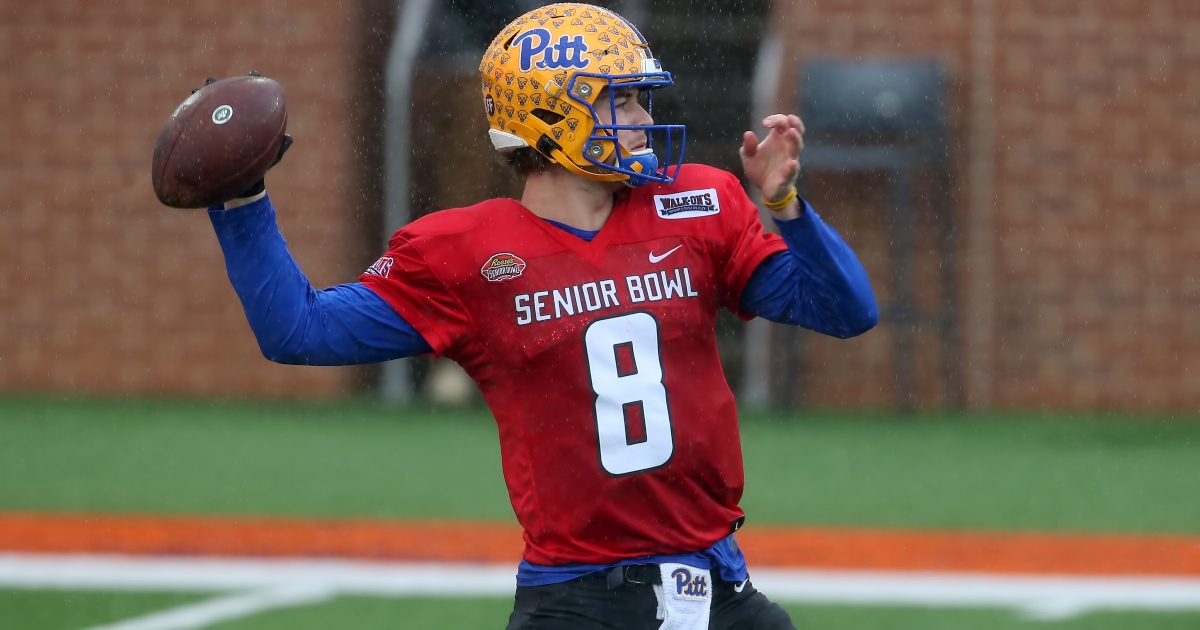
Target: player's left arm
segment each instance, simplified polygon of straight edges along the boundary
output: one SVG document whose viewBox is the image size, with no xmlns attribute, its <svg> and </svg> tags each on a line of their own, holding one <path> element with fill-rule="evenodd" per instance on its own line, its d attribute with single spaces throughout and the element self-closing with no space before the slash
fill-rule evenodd
<svg viewBox="0 0 1200 630">
<path fill-rule="evenodd" d="M 821 333 L 841 338 L 856 336 L 874 327 L 878 321 L 878 307 L 865 270 L 852 250 L 834 229 L 824 223 L 808 203 L 796 195 L 795 184 L 800 168 L 799 155 L 803 147 L 803 124 L 798 117 L 775 114 L 762 121 L 771 130 L 761 143 L 752 132 L 746 132 L 740 153 L 747 177 L 763 194 L 764 203 L 773 215 L 787 248 L 766 258 L 757 266 L 742 290 L 739 305 L 742 310 L 779 323 L 802 326 Z"/>
</svg>

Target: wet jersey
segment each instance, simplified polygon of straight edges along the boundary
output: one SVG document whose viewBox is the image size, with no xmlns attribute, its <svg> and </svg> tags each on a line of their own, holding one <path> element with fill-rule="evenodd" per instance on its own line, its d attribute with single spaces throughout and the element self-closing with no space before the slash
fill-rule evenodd
<svg viewBox="0 0 1200 630">
<path fill-rule="evenodd" d="M 525 560 L 540 565 L 601 564 L 650 555 L 698 551 L 727 536 L 742 513 L 738 506 L 744 483 L 735 403 L 718 359 L 714 320 L 722 307 L 737 311 L 741 290 L 757 265 L 769 255 L 787 249 L 781 238 L 763 232 L 757 209 L 730 173 L 699 165 L 685 165 L 675 184 L 643 186 L 619 196 L 608 221 L 589 243 L 534 215 L 515 200 L 500 199 L 431 214 L 396 232 L 385 255 L 361 278 L 425 338 L 435 353 L 456 360 L 478 384 L 498 424 L 505 481 L 526 542 Z"/>
</svg>

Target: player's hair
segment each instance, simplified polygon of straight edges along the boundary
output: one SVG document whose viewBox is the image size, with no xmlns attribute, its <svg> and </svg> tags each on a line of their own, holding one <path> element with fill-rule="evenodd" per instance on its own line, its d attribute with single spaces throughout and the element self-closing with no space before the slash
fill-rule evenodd
<svg viewBox="0 0 1200 630">
<path fill-rule="evenodd" d="M 501 163 L 510 168 L 518 175 L 523 178 L 534 172 L 542 173 L 553 164 L 552 160 L 531 147 L 523 147 L 499 153 Z M 532 110 L 532 115 L 551 125 L 555 124 L 565 118 L 561 114 L 541 108 Z"/>
<path fill-rule="evenodd" d="M 551 161 L 540 153 L 530 147 L 522 147 L 517 149 L 501 152 L 498 155 L 501 163 L 512 170 L 515 174 L 523 178 L 535 172 L 542 173 L 550 166 Z"/>
</svg>

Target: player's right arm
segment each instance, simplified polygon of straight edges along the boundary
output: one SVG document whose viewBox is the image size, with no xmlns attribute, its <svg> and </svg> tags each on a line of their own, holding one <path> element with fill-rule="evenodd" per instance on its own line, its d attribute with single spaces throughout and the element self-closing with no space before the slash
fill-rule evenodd
<svg viewBox="0 0 1200 630">
<path fill-rule="evenodd" d="M 273 362 L 309 365 L 343 365 L 379 362 L 430 352 L 431 348 L 424 338 L 379 295 L 361 283 L 345 284 L 322 290 L 314 289 L 289 252 L 276 220 L 275 210 L 264 192 L 249 198 L 210 208 L 209 214 L 224 254 L 228 274 L 264 356 Z"/>
</svg>

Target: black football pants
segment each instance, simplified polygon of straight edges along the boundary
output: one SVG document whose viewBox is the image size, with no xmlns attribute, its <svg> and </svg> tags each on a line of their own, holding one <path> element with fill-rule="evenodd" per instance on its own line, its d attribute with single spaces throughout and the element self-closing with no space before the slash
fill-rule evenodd
<svg viewBox="0 0 1200 630">
<path fill-rule="evenodd" d="M 656 630 L 663 621 L 656 619 L 658 603 L 652 586 L 662 581 L 657 565 L 637 565 L 589 575 L 559 584 L 517 588 L 514 607 L 506 630 Z M 715 569 L 712 573 L 712 602 L 709 630 L 796 630 L 788 615 L 780 606 L 771 602 L 748 581 L 739 593 L 734 583 L 721 580 Z"/>
</svg>

